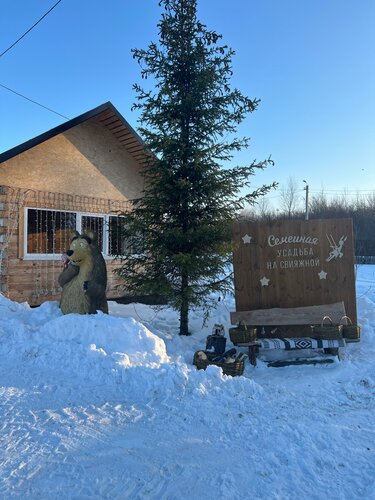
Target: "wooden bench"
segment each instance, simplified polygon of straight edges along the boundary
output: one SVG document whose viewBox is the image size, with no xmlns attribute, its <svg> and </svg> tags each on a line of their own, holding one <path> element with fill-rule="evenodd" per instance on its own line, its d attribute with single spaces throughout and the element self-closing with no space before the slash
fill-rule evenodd
<svg viewBox="0 0 375 500">
<path fill-rule="evenodd" d="M 248 347 L 250 362 L 255 366 L 259 349 L 283 349 L 288 350 L 311 349 L 323 349 L 326 354 L 339 355 L 339 348 L 345 346 L 345 339 L 317 339 L 312 337 L 311 325 L 321 325 L 323 317 L 328 316 L 334 325 L 347 324 L 347 320 L 342 318 L 346 316 L 344 302 L 340 302 L 332 304 L 291 308 L 276 308 L 247 311 L 230 312 L 232 325 L 245 324 L 249 328 L 257 328 L 256 338 L 251 342 L 237 343 L 238 346 Z"/>
</svg>

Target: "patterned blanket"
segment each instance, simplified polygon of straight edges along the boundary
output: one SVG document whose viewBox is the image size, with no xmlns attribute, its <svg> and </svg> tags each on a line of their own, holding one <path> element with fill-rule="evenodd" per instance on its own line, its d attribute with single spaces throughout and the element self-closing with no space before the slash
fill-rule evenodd
<svg viewBox="0 0 375 500">
<path fill-rule="evenodd" d="M 306 337 L 307 338 L 284 338 L 258 339 L 257 343 L 261 349 L 280 349 L 284 350 L 301 349 L 308 349 L 331 348 L 345 347 L 345 339 L 331 340 L 323 340 L 310 338 Z"/>
</svg>

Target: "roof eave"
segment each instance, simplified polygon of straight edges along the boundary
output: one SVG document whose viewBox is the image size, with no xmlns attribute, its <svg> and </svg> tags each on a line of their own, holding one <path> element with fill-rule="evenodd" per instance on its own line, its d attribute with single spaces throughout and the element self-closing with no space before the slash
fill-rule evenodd
<svg viewBox="0 0 375 500">
<path fill-rule="evenodd" d="M 137 133 L 113 105 L 110 101 L 105 103 L 68 121 L 41 134 L 33 138 L 0 154 L 0 163 L 2 163 L 58 135 L 96 116 L 105 111 L 110 110 L 116 114 L 117 116 L 124 124 L 134 136 L 141 145 L 146 149 L 146 147 L 143 141 Z"/>
</svg>

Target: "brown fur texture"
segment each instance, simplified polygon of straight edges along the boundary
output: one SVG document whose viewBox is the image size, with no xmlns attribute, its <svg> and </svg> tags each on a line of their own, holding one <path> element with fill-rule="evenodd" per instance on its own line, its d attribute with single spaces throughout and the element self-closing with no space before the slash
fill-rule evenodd
<svg viewBox="0 0 375 500">
<path fill-rule="evenodd" d="M 67 257 L 69 264 L 59 277 L 59 283 L 62 288 L 60 307 L 64 314 L 74 313 L 83 314 L 94 314 L 99 310 L 108 314 L 108 306 L 106 298 L 107 274 L 106 265 L 103 257 L 96 243 L 95 234 L 90 232 L 80 235 L 77 231 L 72 238 L 70 248 L 67 253 Z"/>
</svg>

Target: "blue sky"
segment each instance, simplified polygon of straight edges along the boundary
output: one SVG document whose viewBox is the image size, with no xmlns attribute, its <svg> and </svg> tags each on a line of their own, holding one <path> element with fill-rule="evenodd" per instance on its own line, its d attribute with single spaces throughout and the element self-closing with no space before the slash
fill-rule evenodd
<svg viewBox="0 0 375 500">
<path fill-rule="evenodd" d="M 370 0 L 199 0 L 199 19 L 223 36 L 223 41 L 235 49 L 233 85 L 249 96 L 261 98 L 260 106 L 241 127 L 239 133 L 252 137 L 252 147 L 236 156 L 236 163 L 242 164 L 271 155 L 276 164 L 254 178 L 254 187 L 275 180 L 284 185 L 291 176 L 302 184 L 302 179 L 307 179 L 312 193 L 325 189 L 327 193 L 350 191 L 364 194 L 375 189 L 375 67 L 374 60 L 375 38 L 375 3 Z M 131 84 L 140 81 L 139 67 L 131 54 L 131 48 L 146 48 L 149 42 L 157 40 L 157 24 L 161 11 L 157 0 L 64 0 L 32 31 L 0 60 L 0 83 L 71 118 L 110 100 L 133 126 L 137 128 L 137 115 L 130 110 L 135 97 Z M 62 123 L 64 119 L 0 88 L 0 153 Z M 0 54 L 54 4 L 56 0 L 2 0 L 0 23 Z M 277 191 L 271 195 L 277 204 Z"/>
</svg>

